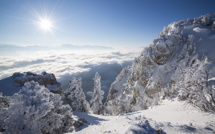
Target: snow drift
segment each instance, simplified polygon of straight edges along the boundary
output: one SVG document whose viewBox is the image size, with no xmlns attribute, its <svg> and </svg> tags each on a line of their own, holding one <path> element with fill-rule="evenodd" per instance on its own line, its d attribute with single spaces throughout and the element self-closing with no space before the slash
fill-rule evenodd
<svg viewBox="0 0 215 134">
<path fill-rule="evenodd" d="M 167 26 L 163 30 L 153 42 L 150 46 L 145 48 L 139 57 L 135 58 L 131 66 L 124 68 L 116 79 L 112 84 L 105 105 L 106 109 L 105 110 L 107 114 L 118 114 L 130 112 L 148 108 L 150 106 L 156 105 L 160 99 L 163 99 L 169 97 L 177 97 L 182 100 L 184 99 L 193 104 L 199 107 L 203 110 L 214 111 L 215 109 L 215 91 L 214 84 L 215 70 L 214 66 L 215 54 L 214 52 L 215 48 L 215 14 L 209 14 L 195 19 L 190 19 L 183 21 L 174 22 Z"/>
</svg>

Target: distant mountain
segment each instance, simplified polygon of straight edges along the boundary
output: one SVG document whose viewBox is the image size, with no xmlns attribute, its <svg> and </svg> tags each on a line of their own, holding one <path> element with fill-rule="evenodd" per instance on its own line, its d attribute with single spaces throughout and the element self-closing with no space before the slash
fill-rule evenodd
<svg viewBox="0 0 215 134">
<path fill-rule="evenodd" d="M 54 47 L 42 46 L 36 46 L 38 45 L 32 46 L 20 46 L 16 45 L 4 44 L 0 44 L 0 51 L 36 51 L 45 50 L 49 50 L 50 48 L 55 49 L 55 47 L 53 48 Z"/>
<path fill-rule="evenodd" d="M 215 111 L 215 61 L 215 14 L 208 14 L 194 19 L 190 19 L 183 21 L 174 22 L 167 26 L 163 30 L 153 42 L 150 46 L 145 48 L 139 57 L 135 58 L 132 65 L 123 69 L 111 86 L 106 102 L 106 113 L 111 114 L 118 114 L 130 112 L 148 108 L 149 106 L 156 105 L 159 101 L 161 99 L 172 97 L 177 97 L 181 100 L 186 100 L 202 109 L 202 110 Z"/>
<path fill-rule="evenodd" d="M 31 46 L 22 46 L 7 44 L 0 44 L 0 51 L 1 55 L 0 53 L 1 56 L 3 52 L 4 53 L 6 54 L 10 52 L 10 53 L 17 52 L 15 51 L 23 52 L 40 51 L 57 50 L 69 50 L 67 49 L 72 50 L 102 50 L 113 49 L 112 47 L 102 46 L 85 45 L 79 45 L 67 44 L 63 44 L 59 46 L 41 46 L 37 45 Z"/>
<path fill-rule="evenodd" d="M 59 47 L 62 49 L 72 49 L 77 50 L 82 49 L 80 50 L 85 49 L 91 49 L 94 50 L 103 49 L 107 50 L 105 49 L 112 49 L 112 47 L 100 46 L 85 45 L 79 45 L 67 44 L 63 44 Z"/>
</svg>

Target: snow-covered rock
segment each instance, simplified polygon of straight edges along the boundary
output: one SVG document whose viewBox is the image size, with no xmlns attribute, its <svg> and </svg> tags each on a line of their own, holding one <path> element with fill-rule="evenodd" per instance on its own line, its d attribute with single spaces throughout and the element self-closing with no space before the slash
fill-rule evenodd
<svg viewBox="0 0 215 134">
<path fill-rule="evenodd" d="M 139 57 L 135 58 L 131 67 L 124 68 L 111 86 L 105 105 L 107 114 L 117 114 L 135 111 L 148 108 L 149 106 L 156 105 L 160 99 L 177 96 L 181 99 L 189 100 L 193 104 L 199 107 L 203 110 L 215 111 L 215 91 L 214 84 L 208 79 L 215 77 L 215 56 L 214 49 L 215 51 L 214 39 L 215 31 L 214 27 L 215 21 L 215 14 L 209 14 L 195 19 L 190 19 L 183 21 L 174 22 L 164 28 L 164 29 L 153 42 L 150 46 L 145 48 Z"/>
<path fill-rule="evenodd" d="M 0 80 L 0 92 L 4 93 L 3 94 L 3 95 L 10 96 L 14 94 L 15 93 L 19 92 L 19 91 L 26 82 L 34 81 L 40 83 L 38 84 L 43 85 L 48 88 L 51 92 L 56 93 L 57 93 L 61 94 L 62 92 L 61 85 L 56 79 L 54 74 L 52 74 L 44 72 L 42 74 L 38 74 L 30 72 L 26 72 L 22 73 L 16 72 L 18 73 L 14 73 L 11 77 L 6 78 L 2 80 Z"/>
</svg>

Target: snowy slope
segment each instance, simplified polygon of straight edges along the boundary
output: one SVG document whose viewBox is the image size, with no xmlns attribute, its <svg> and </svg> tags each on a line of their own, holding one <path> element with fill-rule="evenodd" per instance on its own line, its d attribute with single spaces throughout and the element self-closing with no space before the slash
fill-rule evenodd
<svg viewBox="0 0 215 134">
<path fill-rule="evenodd" d="M 105 105 L 107 114 L 118 114 L 132 112 L 144 109 L 150 106 L 156 105 L 161 99 L 172 97 L 177 97 L 182 100 L 186 100 L 202 109 L 202 110 L 215 111 L 215 83 L 213 79 L 215 76 L 215 52 L 214 54 L 215 46 L 215 14 L 209 14 L 195 19 L 190 19 L 183 21 L 174 22 L 164 28 L 164 29 L 153 42 L 150 46 L 145 48 L 139 57 L 135 58 L 131 67 L 124 68 L 123 70 L 112 84 Z"/>
<path fill-rule="evenodd" d="M 178 101 L 177 98 L 172 100 L 163 100 L 161 104 L 150 108 L 146 110 L 139 111 L 127 114 L 116 116 L 104 116 L 84 113 L 74 112 L 76 116 L 85 118 L 90 124 L 77 130 L 77 131 L 73 133 L 82 134 L 92 134 L 109 133 L 113 134 L 138 133 L 145 134 L 144 133 L 153 133 L 159 131 L 165 133 L 171 134 L 175 133 L 179 134 L 192 133 L 197 133 L 201 134 L 204 133 L 211 134 L 215 133 L 215 114 L 203 112 L 199 109 L 183 101 Z"/>
</svg>

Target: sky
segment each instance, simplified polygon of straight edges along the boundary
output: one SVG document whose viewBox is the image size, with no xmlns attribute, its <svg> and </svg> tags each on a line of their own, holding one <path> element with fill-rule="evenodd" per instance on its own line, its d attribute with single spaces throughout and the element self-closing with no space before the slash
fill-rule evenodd
<svg viewBox="0 0 215 134">
<path fill-rule="evenodd" d="M 106 97 L 110 87 L 122 69 L 127 66 L 131 65 L 134 58 L 140 55 L 140 52 L 157 38 L 158 34 L 162 31 L 164 27 L 175 21 L 184 20 L 201 16 L 210 13 L 215 13 L 215 0 L 123 0 L 0 0 L 0 82 L 3 82 L 9 78 L 16 72 L 25 72 L 30 71 L 34 73 L 40 74 L 44 71 L 55 74 L 56 78 L 60 82 L 63 89 L 68 88 L 68 81 L 73 77 L 82 77 L 82 87 L 85 92 L 93 90 L 93 77 L 97 71 L 101 76 L 101 85 Z M 90 99 L 88 95 L 86 99 Z"/>
<path fill-rule="evenodd" d="M 81 45 L 100 46 L 124 48 L 134 47 L 137 48 L 148 46 L 157 36 L 163 29 L 163 27 L 175 21 L 184 20 L 188 18 L 193 18 L 210 13 L 215 13 L 215 7 L 214 9 L 215 1 L 213 0 L 0 0 L 0 44 L 5 45 L 9 45 L 32 46 L 36 45 L 43 46 L 55 46 L 65 44 Z M 50 25 L 48 30 L 41 27 L 41 21 L 45 19 L 49 21 Z"/>
</svg>

